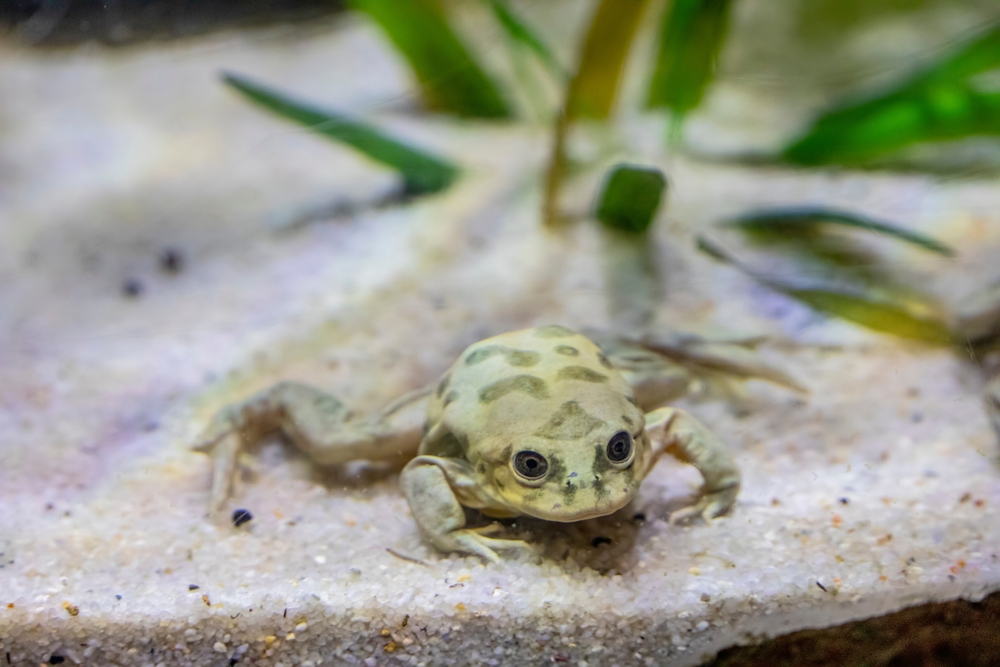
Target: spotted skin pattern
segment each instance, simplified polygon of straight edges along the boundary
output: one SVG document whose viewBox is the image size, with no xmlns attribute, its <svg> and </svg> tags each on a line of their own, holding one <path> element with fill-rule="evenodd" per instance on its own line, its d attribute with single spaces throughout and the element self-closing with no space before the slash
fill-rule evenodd
<svg viewBox="0 0 1000 667">
<path fill-rule="evenodd" d="M 649 465 L 652 452 L 644 430 L 645 414 L 632 400 L 632 389 L 623 376 L 601 361 L 607 358 L 598 346 L 585 337 L 561 326 L 507 333 L 475 344 L 463 353 L 449 373 L 448 389 L 458 395 L 447 405 L 435 397 L 428 403 L 429 436 L 422 441 L 418 457 L 407 469 L 436 464 L 430 459 L 441 455 L 436 434 L 455 433 L 475 444 L 467 453 L 477 497 L 462 499 L 462 503 L 498 516 L 527 515 L 555 521 L 575 521 L 610 513 L 625 505 L 634 495 L 637 484 L 634 468 Z M 522 479 L 511 464 L 512 453 L 526 450 L 537 452 L 548 461 L 548 471 L 541 482 Z M 612 465 L 604 452 L 610 438 L 624 429 L 634 437 L 634 453 L 625 463 Z M 528 369 L 510 362 L 530 352 L 537 361 Z"/>
<path fill-rule="evenodd" d="M 425 538 L 442 552 L 466 552 L 496 562 L 498 550 L 529 546 L 521 541 L 490 537 L 499 527 L 467 528 L 464 507 L 476 508 L 492 517 L 530 516 L 563 523 L 610 514 L 628 504 L 660 455 L 666 452 L 696 467 L 706 480 L 697 503 L 671 515 L 671 521 L 699 515 L 710 521 L 733 507 L 741 477 L 726 448 L 706 427 L 682 410 L 658 406 L 683 393 L 691 376 L 688 372 L 645 347 L 615 339 L 602 340 L 601 347 L 590 338 L 558 325 L 505 333 L 469 346 L 435 384 L 404 396 L 373 417 L 358 418 L 334 397 L 302 384 L 282 383 L 216 414 L 197 447 L 216 460 L 211 507 L 218 512 L 228 499 L 242 443 L 269 429 L 278 429 L 319 465 L 336 466 L 355 459 L 408 460 L 400 480 L 414 519 Z M 623 432 L 629 434 L 631 446 L 622 460 L 611 460 L 608 443 Z M 746 378 L 765 367 L 734 361 L 729 364 Z M 535 462 L 530 470 L 518 469 L 516 456 L 527 451 Z M 781 373 L 767 369 L 762 376 L 775 382 Z M 713 358 L 713 367 L 725 366 L 726 358 Z"/>
</svg>

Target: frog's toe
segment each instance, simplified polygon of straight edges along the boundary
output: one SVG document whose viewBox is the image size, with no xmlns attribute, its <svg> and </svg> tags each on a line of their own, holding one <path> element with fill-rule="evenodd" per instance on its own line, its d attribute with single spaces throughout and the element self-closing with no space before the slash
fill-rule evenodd
<svg viewBox="0 0 1000 667">
<path fill-rule="evenodd" d="M 519 540 L 488 538 L 480 537 L 480 539 L 494 549 L 501 550 L 518 549 L 533 550 L 533 547 L 527 542 Z"/>
<path fill-rule="evenodd" d="M 502 562 L 496 551 L 518 548 L 531 549 L 530 545 L 524 541 L 490 538 L 482 534 L 485 529 L 490 530 L 490 525 L 482 528 L 458 530 L 448 535 L 446 540 L 447 544 L 435 544 L 444 551 L 458 551 L 475 555 L 494 563 Z"/>
<path fill-rule="evenodd" d="M 670 513 L 668 517 L 668 523 L 671 525 L 682 523 L 695 516 L 701 513 L 701 508 L 697 505 L 694 505 L 676 510 Z"/>
<path fill-rule="evenodd" d="M 233 480 L 236 472 L 241 445 L 241 440 L 239 435 L 235 433 L 230 433 L 212 442 L 211 453 L 213 461 L 213 476 L 209 507 L 209 514 L 215 514 L 220 512 L 232 494 Z"/>
<path fill-rule="evenodd" d="M 472 554 L 493 563 L 499 563 L 500 559 L 498 555 L 487 543 L 491 539 L 479 535 L 470 530 L 462 530 L 452 535 L 452 544 L 448 545 L 451 548 L 443 549 L 449 551 L 457 551 Z M 445 545 L 438 545 L 440 549 Z"/>
<path fill-rule="evenodd" d="M 734 505 L 739 486 L 735 486 L 705 494 L 693 505 L 672 512 L 668 518 L 668 523 L 674 525 L 700 515 L 706 523 L 710 523 L 714 519 L 727 513 Z"/>
</svg>

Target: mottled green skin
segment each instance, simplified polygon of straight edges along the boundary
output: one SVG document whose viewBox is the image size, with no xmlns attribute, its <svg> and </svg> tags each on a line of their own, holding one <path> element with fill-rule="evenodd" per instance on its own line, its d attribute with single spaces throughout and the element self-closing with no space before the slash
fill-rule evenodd
<svg viewBox="0 0 1000 667">
<path fill-rule="evenodd" d="M 481 341 L 468 348 L 446 374 L 428 402 L 427 434 L 420 446 L 420 455 L 461 458 L 468 462 L 480 493 L 466 502 L 494 515 L 529 515 L 553 521 L 575 521 L 607 514 L 627 504 L 633 497 L 650 458 L 650 445 L 644 431 L 646 417 L 635 401 L 632 388 L 592 341 L 570 330 L 555 326 L 508 333 Z M 513 468 L 512 456 L 523 449 L 541 453 L 549 462 L 548 474 L 538 482 L 523 479 Z M 633 455 L 623 462 L 611 463 L 605 452 L 610 438 L 623 429 L 634 435 Z"/>
</svg>

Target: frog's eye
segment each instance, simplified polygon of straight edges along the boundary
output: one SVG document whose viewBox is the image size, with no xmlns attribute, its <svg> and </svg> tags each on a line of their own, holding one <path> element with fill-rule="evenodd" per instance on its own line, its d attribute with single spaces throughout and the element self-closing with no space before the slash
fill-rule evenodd
<svg viewBox="0 0 1000 667">
<path fill-rule="evenodd" d="M 619 463 L 628 459 L 632 451 L 632 437 L 627 431 L 620 431 L 611 438 L 607 446 L 607 456 L 613 462 Z"/>
<path fill-rule="evenodd" d="M 537 480 L 543 477 L 546 473 L 548 469 L 548 462 L 542 455 L 536 452 L 528 450 L 517 452 L 513 460 L 514 467 L 517 473 L 527 479 L 532 480 Z"/>
</svg>

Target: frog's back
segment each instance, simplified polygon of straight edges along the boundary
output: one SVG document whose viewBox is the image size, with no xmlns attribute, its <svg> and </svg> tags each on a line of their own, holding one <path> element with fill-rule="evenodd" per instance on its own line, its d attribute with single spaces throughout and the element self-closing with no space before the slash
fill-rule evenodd
<svg viewBox="0 0 1000 667">
<path fill-rule="evenodd" d="M 606 410 L 621 415 L 620 400 L 632 400 L 632 390 L 598 346 L 585 336 L 560 326 L 547 326 L 502 334 L 473 344 L 462 353 L 437 387 L 429 403 L 428 424 L 431 428 L 443 421 L 460 442 L 469 439 L 484 444 L 500 434 L 509 440 L 521 435 L 536 434 L 554 421 L 552 416 L 564 413 L 571 420 L 575 414 L 591 415 L 599 419 Z M 423 453 L 436 453 L 423 446 Z"/>
</svg>

